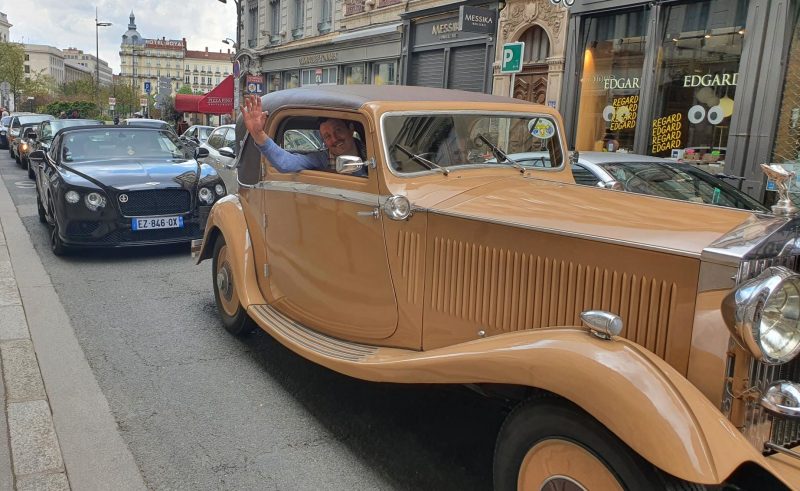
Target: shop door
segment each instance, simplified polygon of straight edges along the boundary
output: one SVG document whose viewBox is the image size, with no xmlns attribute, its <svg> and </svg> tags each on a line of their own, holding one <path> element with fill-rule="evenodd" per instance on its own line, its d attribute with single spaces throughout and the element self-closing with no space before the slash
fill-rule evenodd
<svg viewBox="0 0 800 491">
<path fill-rule="evenodd" d="M 408 84 L 416 86 L 422 86 L 438 88 L 444 87 L 444 50 L 434 50 L 415 53 L 412 56 Z"/>
<path fill-rule="evenodd" d="M 454 48 L 450 49 L 448 79 L 447 88 L 479 92 L 484 92 L 486 72 L 486 44 L 477 45 Z"/>
<path fill-rule="evenodd" d="M 544 104 L 546 99 L 548 76 L 548 66 L 545 64 L 536 64 L 532 65 L 525 65 L 522 72 L 516 76 L 514 87 L 514 98 L 540 104 Z"/>
</svg>

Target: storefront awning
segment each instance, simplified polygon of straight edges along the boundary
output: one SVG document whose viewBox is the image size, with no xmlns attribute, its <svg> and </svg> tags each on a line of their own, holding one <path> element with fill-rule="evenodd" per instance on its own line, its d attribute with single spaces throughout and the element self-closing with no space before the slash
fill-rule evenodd
<svg viewBox="0 0 800 491">
<path fill-rule="evenodd" d="M 233 112 L 233 98 L 234 80 L 232 74 L 223 80 L 220 84 L 205 95 L 176 94 L 175 99 L 175 111 L 180 112 L 214 114 L 227 114 Z"/>
<path fill-rule="evenodd" d="M 204 97 L 203 95 L 181 94 L 176 94 L 175 99 L 175 111 L 180 112 L 196 113 L 200 111 L 198 111 L 198 104 L 200 100 Z"/>
<path fill-rule="evenodd" d="M 234 79 L 232 75 L 228 75 L 220 84 L 205 95 L 202 98 L 198 103 L 198 112 L 208 114 L 225 114 L 233 112 Z"/>
<path fill-rule="evenodd" d="M 343 42 L 359 39 L 369 38 L 385 34 L 395 33 L 399 33 L 398 29 L 402 26 L 401 22 L 392 23 L 368 28 L 356 31 L 341 33 L 333 39 L 332 43 L 337 44 Z"/>
</svg>

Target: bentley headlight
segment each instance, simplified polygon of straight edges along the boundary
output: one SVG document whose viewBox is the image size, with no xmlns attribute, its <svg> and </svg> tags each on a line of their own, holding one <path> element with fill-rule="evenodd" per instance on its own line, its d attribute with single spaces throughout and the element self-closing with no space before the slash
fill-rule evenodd
<svg viewBox="0 0 800 491">
<path fill-rule="evenodd" d="M 212 192 L 209 188 L 201 187 L 198 193 L 200 201 L 208 205 L 212 204 L 214 200 L 214 196 Z"/>
<path fill-rule="evenodd" d="M 96 192 L 92 192 L 87 194 L 85 198 L 85 204 L 88 209 L 92 211 L 95 211 L 106 206 L 106 200 L 104 196 Z"/>
<path fill-rule="evenodd" d="M 65 200 L 69 203 L 73 204 L 77 203 L 80 199 L 80 194 L 76 191 L 72 190 L 65 192 Z"/>
<path fill-rule="evenodd" d="M 28 147 L 27 143 L 22 143 L 21 148 L 22 151 L 27 151 Z"/>
<path fill-rule="evenodd" d="M 219 183 L 215 185 L 214 189 L 216 194 L 221 197 L 221 196 L 225 195 L 225 190 L 224 186 L 220 183 Z"/>
<path fill-rule="evenodd" d="M 744 283 L 726 297 L 723 303 L 723 316 L 737 341 L 763 363 L 773 365 L 785 363 L 793 359 L 800 351 L 800 276 L 787 268 L 778 266 L 767 268 L 759 276 Z"/>
</svg>

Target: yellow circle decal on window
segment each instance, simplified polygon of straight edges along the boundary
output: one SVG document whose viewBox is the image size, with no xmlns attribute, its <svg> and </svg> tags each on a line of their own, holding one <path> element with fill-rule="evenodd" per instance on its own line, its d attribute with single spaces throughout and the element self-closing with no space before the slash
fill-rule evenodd
<svg viewBox="0 0 800 491">
<path fill-rule="evenodd" d="M 528 127 L 531 134 L 533 136 L 540 139 L 548 139 L 555 135 L 556 129 L 554 124 L 551 120 L 544 118 L 537 118 L 532 120 L 528 123 Z"/>
</svg>

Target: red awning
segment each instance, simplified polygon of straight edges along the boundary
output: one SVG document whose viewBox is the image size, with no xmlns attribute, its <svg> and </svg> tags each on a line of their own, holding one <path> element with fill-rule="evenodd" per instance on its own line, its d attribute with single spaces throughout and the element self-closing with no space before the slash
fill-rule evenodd
<svg viewBox="0 0 800 491">
<path fill-rule="evenodd" d="M 198 104 L 198 112 L 209 114 L 227 114 L 232 113 L 233 109 L 234 83 L 233 75 L 229 75 L 216 87 L 202 97 Z"/>
<path fill-rule="evenodd" d="M 180 94 L 176 94 L 175 99 L 175 110 L 178 112 L 182 112 L 195 113 L 199 112 L 198 108 L 198 104 L 204 96 L 202 95 Z"/>
</svg>

